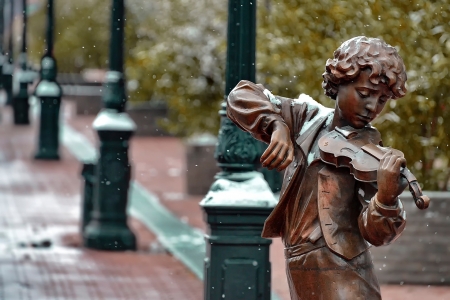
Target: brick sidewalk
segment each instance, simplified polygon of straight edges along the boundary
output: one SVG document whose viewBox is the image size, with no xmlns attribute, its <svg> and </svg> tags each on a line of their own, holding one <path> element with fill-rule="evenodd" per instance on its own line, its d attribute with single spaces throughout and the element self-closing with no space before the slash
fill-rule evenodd
<svg viewBox="0 0 450 300">
<path fill-rule="evenodd" d="M 130 220 L 130 226 L 137 235 L 139 251 L 119 253 L 88 250 L 79 247 L 80 243 L 78 228 L 81 184 L 79 176 L 81 165 L 62 147 L 62 160 L 58 162 L 36 161 L 32 159 L 35 148 L 36 126 L 13 126 L 11 118 L 10 109 L 6 107 L 1 109 L 2 121 L 0 128 L 0 165 L 2 172 L 0 176 L 0 221 L 2 226 L 0 230 L 0 299 L 159 299 L 163 300 L 176 299 L 188 299 L 197 300 L 202 298 L 202 283 L 178 261 L 168 254 L 149 251 L 149 245 L 155 242 L 155 236 L 136 220 Z"/>
<path fill-rule="evenodd" d="M 133 137 L 131 143 L 130 154 L 134 169 L 133 178 L 149 190 L 156 194 L 164 205 L 181 219 L 196 228 L 206 230 L 206 225 L 203 219 L 202 212 L 198 204 L 203 196 L 191 196 L 186 194 L 186 182 L 185 177 L 189 174 L 186 170 L 185 148 L 183 142 L 179 139 L 167 137 L 154 138 L 144 137 Z M 443 299 L 450 299 L 450 287 L 398 285 L 382 285 L 383 300 L 397 300 L 401 299 L 422 300 L 425 296 L 428 300 Z M 285 272 L 283 246 L 280 239 L 274 239 L 271 248 L 272 278 L 272 286 L 276 293 L 284 300 L 290 300 Z M 95 116 L 81 116 L 73 117 L 72 103 L 66 106 L 66 119 L 73 128 L 82 133 L 92 142 L 96 142 L 95 132 L 90 128 Z"/>
<path fill-rule="evenodd" d="M 4 208 L 1 220 L 4 230 L 0 232 L 0 247 L 5 249 L 0 256 L 3 263 L 0 274 L 0 299 L 187 299 L 203 299 L 203 283 L 171 256 L 163 253 L 153 253 L 148 250 L 150 244 L 157 245 L 154 235 L 136 220 L 130 219 L 130 225 L 138 237 L 139 251 L 120 253 L 90 251 L 79 247 L 78 222 L 81 185 L 79 176 L 81 165 L 63 148 L 61 162 L 41 162 L 30 159 L 35 149 L 36 125 L 25 127 L 12 127 L 9 108 L 2 108 L 3 117 L 0 128 L 0 163 L 5 171 L 0 178 L 1 189 L 0 202 Z M 202 214 L 198 204 L 202 197 L 185 195 L 186 162 L 182 140 L 174 138 L 156 138 L 134 137 L 131 142 L 130 154 L 133 167 L 133 177 L 148 190 L 157 195 L 162 203 L 182 220 L 194 227 L 205 230 Z M 384 285 L 382 289 L 384 300 L 415 299 L 450 299 L 450 287 Z M 271 248 L 272 275 L 272 287 L 282 299 L 289 300 L 281 242 L 276 238 Z M 91 127 L 94 116 L 73 116 L 73 103 L 63 101 L 63 117 L 70 126 L 87 137 L 95 145 L 97 136 Z M 46 248 L 49 241 L 52 245 Z"/>
</svg>

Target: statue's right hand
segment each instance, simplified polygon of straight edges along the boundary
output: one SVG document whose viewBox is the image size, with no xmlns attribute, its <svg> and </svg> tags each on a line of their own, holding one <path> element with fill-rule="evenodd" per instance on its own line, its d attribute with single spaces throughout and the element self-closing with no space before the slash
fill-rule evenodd
<svg viewBox="0 0 450 300">
<path fill-rule="evenodd" d="M 289 129 L 285 123 L 277 123 L 272 132 L 271 141 L 268 147 L 261 156 L 260 161 L 263 167 L 266 167 L 270 170 L 277 168 L 277 172 L 283 170 L 292 162 L 294 154 L 294 148 L 292 142 L 290 138 L 290 134 Z"/>
</svg>

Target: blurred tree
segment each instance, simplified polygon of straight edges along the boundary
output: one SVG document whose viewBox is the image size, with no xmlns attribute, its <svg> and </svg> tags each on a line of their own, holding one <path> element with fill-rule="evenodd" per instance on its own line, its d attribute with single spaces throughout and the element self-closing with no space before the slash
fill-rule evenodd
<svg viewBox="0 0 450 300">
<path fill-rule="evenodd" d="M 382 133 L 385 144 L 402 150 L 409 161 L 411 169 L 426 189 L 447 190 L 450 177 L 448 135 L 446 128 L 450 128 L 450 104 L 448 97 L 450 90 L 450 13 L 447 0 L 412 0 L 408 1 L 380 0 L 359 1 L 355 0 L 259 0 L 258 5 L 257 68 L 257 81 L 263 83 L 276 94 L 295 98 L 303 91 L 329 107 L 335 104 L 323 94 L 321 85 L 325 62 L 342 42 L 359 34 L 381 38 L 398 49 L 405 62 L 408 72 L 407 97 L 390 102 L 383 115 L 373 123 Z M 219 121 L 217 112 L 224 93 L 224 76 L 227 3 L 214 0 L 169 0 L 161 1 L 127 0 L 127 74 L 130 101 L 162 100 L 169 104 L 171 116 L 163 125 L 173 133 L 182 136 L 205 131 L 217 133 Z M 108 38 L 110 0 L 67 0 L 56 2 L 56 41 L 55 50 L 61 71 L 70 72 L 89 67 L 106 67 Z M 39 60 L 42 53 L 45 21 L 41 12 L 29 20 L 32 34 L 40 44 L 32 43 L 30 55 Z"/>
<path fill-rule="evenodd" d="M 398 49 L 405 63 L 408 73 L 407 87 L 409 91 L 406 97 L 396 101 L 391 101 L 381 117 L 373 123 L 381 131 L 385 144 L 403 151 L 413 172 L 426 189 L 446 190 L 450 179 L 449 154 L 450 103 L 449 99 L 450 89 L 450 13 L 447 0 L 426 1 L 422 0 L 401 1 L 385 0 L 355 1 L 320 0 L 312 1 L 291 0 L 267 1 L 259 7 L 258 48 L 257 67 L 260 73 L 258 77 L 259 81 L 268 85 L 274 93 L 295 98 L 302 91 L 328 106 L 335 105 L 324 94 L 321 88 L 321 75 L 324 70 L 326 59 L 331 58 L 334 50 L 344 41 L 354 36 L 363 35 L 381 38 Z"/>
<path fill-rule="evenodd" d="M 218 110 L 223 99 L 224 87 L 224 75 L 226 44 L 226 2 L 211 0 L 166 0 L 147 3 L 145 9 L 141 9 L 142 14 L 137 31 L 139 38 L 135 48 L 130 51 L 127 63 L 127 76 L 130 81 L 129 87 L 134 89 L 130 95 L 134 101 L 146 101 L 150 99 L 163 100 L 167 102 L 170 108 L 170 118 L 162 124 L 172 133 L 183 136 L 190 135 L 199 132 L 210 132 L 217 134 L 219 122 Z"/>
<path fill-rule="evenodd" d="M 198 132 L 217 132 L 219 125 L 218 109 L 223 98 L 225 53 L 226 49 L 226 13 L 227 5 L 219 1 L 209 0 L 171 0 L 161 1 L 127 0 L 126 41 L 126 73 L 130 102 L 165 101 L 170 107 L 170 120 L 163 120 L 163 125 L 174 134 L 185 136 Z M 60 72 L 79 72 L 85 68 L 107 68 L 110 13 L 110 0 L 66 0 L 56 2 L 56 36 L 55 53 Z M 38 63 L 43 53 L 45 25 L 45 7 L 30 18 L 30 56 L 33 63 Z"/>
<path fill-rule="evenodd" d="M 58 63 L 58 70 L 62 73 L 77 73 L 86 68 L 107 68 L 108 66 L 111 8 L 111 0 L 66 0 L 64 1 L 55 1 L 55 37 L 54 54 Z M 30 61 L 35 64 L 39 64 L 45 48 L 46 6 L 42 5 L 29 19 L 29 51 Z M 126 45 L 127 48 L 134 47 L 136 36 L 133 29 L 136 27 L 134 15 L 127 12 L 126 32 L 128 39 Z"/>
</svg>

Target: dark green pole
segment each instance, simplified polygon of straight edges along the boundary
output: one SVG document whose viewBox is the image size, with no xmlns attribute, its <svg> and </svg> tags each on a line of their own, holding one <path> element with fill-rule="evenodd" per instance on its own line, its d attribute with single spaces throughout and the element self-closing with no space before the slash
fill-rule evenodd
<svg viewBox="0 0 450 300">
<path fill-rule="evenodd" d="M 46 47 L 45 53 L 41 60 L 41 70 L 40 75 L 41 77 L 34 94 L 38 98 L 41 105 L 39 135 L 38 148 L 35 157 L 36 159 L 53 160 L 59 160 L 59 113 L 62 93 L 62 89 L 56 80 L 57 74 L 57 67 L 56 60 L 53 55 L 53 43 L 54 23 L 53 0 L 48 0 L 47 6 L 48 10 L 47 14 Z"/>
<path fill-rule="evenodd" d="M 8 37 L 8 43 L 7 58 L 3 66 L 2 74 L 3 82 L 3 87 L 5 90 L 7 98 L 5 103 L 8 105 L 12 105 L 13 94 L 12 91 L 13 74 L 14 70 L 13 55 L 13 35 L 14 13 L 14 0 L 9 0 L 8 3 L 9 12 Z"/>
<path fill-rule="evenodd" d="M 257 300 L 270 300 L 271 267 L 269 260 L 269 247 L 272 241 L 260 237 L 264 222 L 276 203 L 275 199 L 267 183 L 263 178 L 262 174 L 256 171 L 259 164 L 260 148 L 257 141 L 234 125 L 226 116 L 226 102 L 223 102 L 220 112 L 221 122 L 215 156 L 222 171 L 216 175 L 216 179 L 201 204 L 208 227 L 204 279 L 204 300 L 236 299 Z M 229 0 L 225 98 L 242 79 L 255 81 L 256 0 Z"/>
<path fill-rule="evenodd" d="M 226 76 L 226 80 L 225 99 L 238 82 L 243 79 L 255 81 L 255 53 L 256 49 L 255 45 L 256 33 L 256 2 L 248 0 L 229 0 L 228 30 L 227 45 Z M 235 173 L 247 172 L 256 170 L 259 160 L 257 141 L 252 138 L 250 134 L 244 132 L 236 127 L 226 116 L 226 102 L 222 102 L 222 108 L 219 112 L 221 119 L 221 127 L 219 131 L 219 141 L 216 148 L 215 157 L 223 171 L 216 176 L 225 178 L 234 177 Z M 230 136 L 235 136 L 239 142 L 232 144 L 228 143 Z"/>
<path fill-rule="evenodd" d="M 136 128 L 135 124 L 124 110 L 126 102 L 123 68 L 124 26 L 124 0 L 113 0 L 112 11 L 110 53 L 109 65 L 110 69 L 106 76 L 105 88 L 103 96 L 104 108 L 97 116 L 92 127 L 97 131 L 100 143 L 99 156 L 95 171 L 94 190 L 93 209 L 89 223 L 85 228 L 83 235 L 85 247 L 106 250 L 136 250 L 136 237 L 128 227 L 126 209 L 128 201 L 128 193 L 131 176 L 131 168 L 128 156 L 129 141 Z"/>
<path fill-rule="evenodd" d="M 13 108 L 14 124 L 19 125 L 26 125 L 30 123 L 29 119 L 28 86 L 31 80 L 28 78 L 27 65 L 27 43 L 26 39 L 27 31 L 27 0 L 22 0 L 23 18 L 22 36 L 22 40 L 21 53 L 19 58 L 20 70 L 17 75 L 17 80 L 19 84 L 19 89 L 16 94 L 13 95 Z"/>
<path fill-rule="evenodd" d="M 4 15 L 5 0 L 0 0 L 0 77 L 0 88 L 3 88 L 3 66 L 5 62 L 4 43 L 4 20 L 5 22 Z"/>
<path fill-rule="evenodd" d="M 240 9 L 249 13 L 249 15 L 233 13 L 229 13 L 228 28 L 228 42 L 226 68 L 226 97 L 241 79 L 246 79 L 255 82 L 255 71 L 256 39 L 253 37 L 256 37 L 256 9 L 251 11 L 244 7 L 249 6 L 255 1 L 243 1 L 242 3 L 238 1 L 230 1 L 229 8 L 229 12 L 235 12 Z M 273 192 L 278 192 L 281 187 L 281 177 L 278 171 L 274 170 L 269 170 L 264 167 L 261 171 L 267 181 Z M 263 142 L 253 141 L 253 144 L 256 148 L 256 153 L 260 156 L 267 147 Z M 226 105 L 222 104 L 221 116 L 225 114 Z M 241 3 L 238 8 L 237 3 Z"/>
<path fill-rule="evenodd" d="M 123 112 L 125 108 L 126 98 L 124 84 L 123 64 L 124 32 L 124 0 L 113 0 L 111 27 L 112 32 L 110 41 L 109 64 L 110 71 L 108 72 L 105 84 L 105 92 L 103 96 L 103 100 L 105 108 L 109 108 L 117 110 L 119 112 Z"/>
</svg>

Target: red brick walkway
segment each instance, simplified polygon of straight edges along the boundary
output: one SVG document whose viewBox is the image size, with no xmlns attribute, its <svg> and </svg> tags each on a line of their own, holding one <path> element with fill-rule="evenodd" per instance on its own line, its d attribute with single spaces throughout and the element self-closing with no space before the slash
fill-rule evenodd
<svg viewBox="0 0 450 300">
<path fill-rule="evenodd" d="M 0 178 L 0 221 L 2 225 L 0 232 L 0 299 L 197 299 L 203 299 L 202 284 L 196 277 L 170 255 L 149 250 L 151 244 L 158 245 L 154 235 L 136 220 L 130 219 L 130 225 L 138 238 L 139 252 L 116 253 L 87 250 L 79 247 L 78 224 L 81 184 L 79 176 L 81 165 L 62 146 L 62 160 L 58 162 L 42 162 L 31 160 L 35 147 L 36 121 L 32 126 L 20 127 L 12 125 L 9 108 L 3 108 L 0 129 L 0 164 L 2 171 Z M 173 138 L 155 138 L 133 137 L 131 145 L 131 157 L 134 172 L 133 177 L 146 188 L 158 196 L 163 204 L 180 218 L 192 226 L 206 230 L 198 203 L 202 198 L 185 195 L 186 166 L 183 141 Z M 450 287 L 440 287 L 388 285 L 382 286 L 383 300 L 405 299 L 418 300 L 450 299 Z M 272 287 L 282 299 L 289 300 L 281 242 L 276 238 L 271 249 L 272 274 Z M 72 103 L 63 102 L 63 117 L 73 128 L 82 133 L 95 145 L 96 137 L 91 127 L 94 116 L 74 116 Z"/>
<path fill-rule="evenodd" d="M 80 164 L 63 148 L 61 162 L 44 162 L 31 159 L 35 149 L 36 127 L 32 126 L 17 127 L 12 125 L 9 108 L 3 108 L 0 130 L 0 167 L 2 171 L 0 177 L 0 223 L 0 299 L 168 299 L 188 299 L 197 300 L 202 298 L 202 283 L 180 263 L 167 253 L 153 253 L 149 251 L 149 245 L 156 242 L 154 236 L 136 220 L 131 220 L 130 225 L 138 237 L 139 251 L 121 253 L 93 251 L 81 248 L 78 229 L 81 183 L 79 178 Z"/>
<path fill-rule="evenodd" d="M 131 159 L 135 171 L 133 177 L 146 188 L 156 194 L 164 205 L 181 219 L 195 227 L 203 230 L 207 229 L 198 203 L 202 200 L 201 196 L 186 195 L 186 165 L 185 148 L 183 142 L 179 139 L 167 137 L 156 138 L 142 137 L 133 137 L 131 144 Z M 416 300 L 438 300 L 450 299 L 450 287 L 426 286 L 382 285 L 383 300 L 401 300 L 405 299 Z M 285 273 L 283 247 L 280 239 L 274 239 L 271 248 L 272 278 L 272 286 L 276 293 L 284 300 L 290 299 Z M 74 117 L 72 111 L 71 104 L 66 105 L 66 113 L 67 121 L 73 128 L 82 133 L 95 144 L 96 138 L 91 126 L 95 116 L 80 116 Z"/>
</svg>

